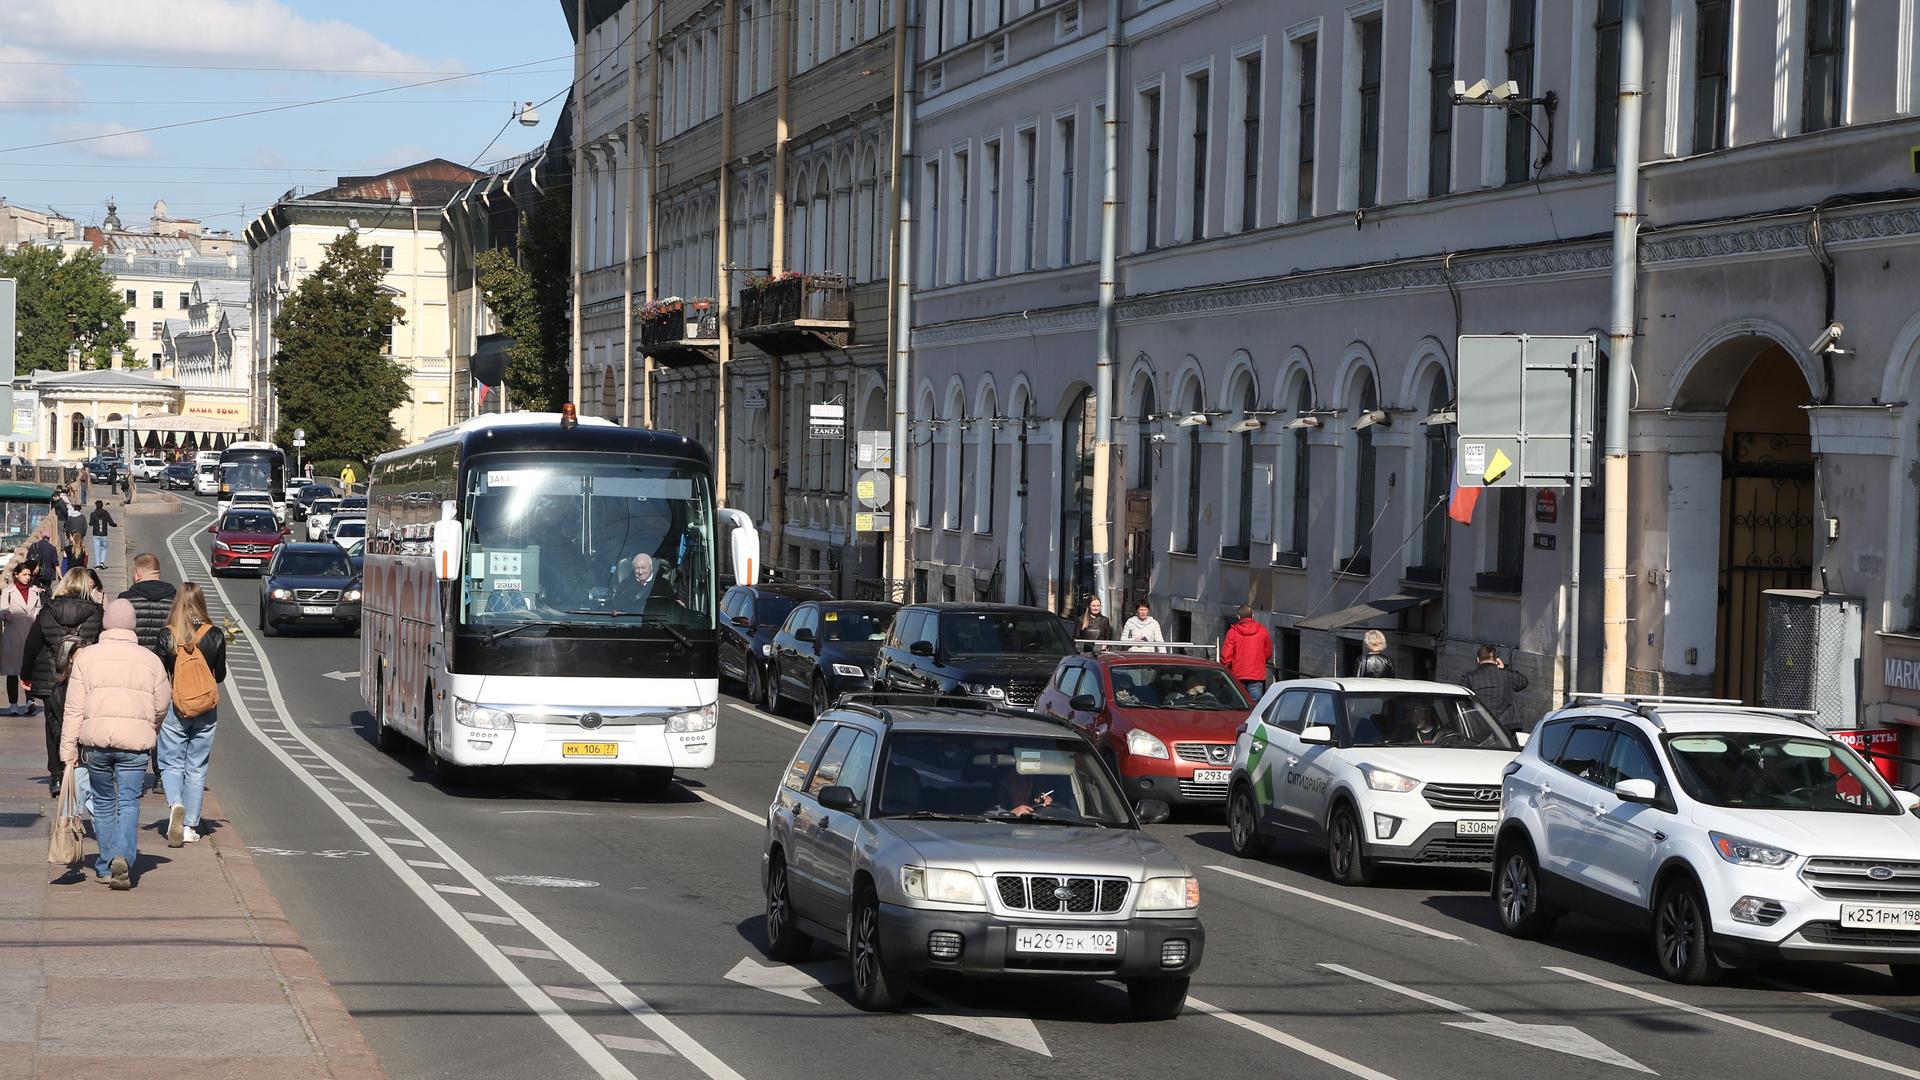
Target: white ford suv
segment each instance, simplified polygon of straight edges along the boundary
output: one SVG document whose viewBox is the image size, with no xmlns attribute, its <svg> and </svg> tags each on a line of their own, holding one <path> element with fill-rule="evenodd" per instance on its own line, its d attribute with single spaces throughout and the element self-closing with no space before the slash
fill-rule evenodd
<svg viewBox="0 0 1920 1080">
<path fill-rule="evenodd" d="M 1368 884 L 1381 862 L 1491 867 L 1502 771 L 1515 757 L 1517 746 L 1465 687 L 1424 681 L 1376 679 L 1309 679 L 1279 683 L 1269 688 L 1240 732 L 1229 785 L 1227 814 L 1231 847 L 1240 857 L 1259 857 L 1273 843 L 1326 851 L 1332 876 L 1344 885 Z"/>
<path fill-rule="evenodd" d="M 1518 937 L 1544 936 L 1561 913 L 1577 911 L 1647 927 L 1662 975 L 1679 982 L 1710 983 L 1726 967 L 1753 966 L 1770 959 L 1888 965 L 1904 992 L 1920 991 L 1920 818 L 1911 813 L 1920 796 L 1892 788 L 1852 750 L 1798 716 L 1707 699 L 1581 697 L 1543 720 L 1504 781 L 1492 892 L 1503 928 Z"/>
</svg>

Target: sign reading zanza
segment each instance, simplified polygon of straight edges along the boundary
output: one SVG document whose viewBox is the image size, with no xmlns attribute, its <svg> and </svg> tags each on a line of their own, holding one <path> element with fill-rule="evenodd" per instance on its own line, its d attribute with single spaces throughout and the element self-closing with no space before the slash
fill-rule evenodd
<svg viewBox="0 0 1920 1080">
<path fill-rule="evenodd" d="M 1884 660 L 1884 680 L 1886 687 L 1920 691 L 1920 660 L 1905 659 L 1889 657 Z"/>
</svg>

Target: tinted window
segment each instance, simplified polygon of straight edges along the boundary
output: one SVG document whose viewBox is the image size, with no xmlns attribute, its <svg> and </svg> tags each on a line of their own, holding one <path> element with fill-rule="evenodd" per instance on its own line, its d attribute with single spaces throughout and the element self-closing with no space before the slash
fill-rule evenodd
<svg viewBox="0 0 1920 1080">
<path fill-rule="evenodd" d="M 1472 697 L 1434 694 L 1348 694 L 1344 698 L 1350 745 L 1397 747 L 1438 746 L 1461 748 L 1505 749 L 1512 747 L 1511 739 Z"/>
<path fill-rule="evenodd" d="M 1609 745 L 1612 735 L 1611 729 L 1604 727 L 1583 725 L 1576 728 L 1555 761 L 1559 768 L 1575 776 L 1596 784 L 1603 784 Z"/>
<path fill-rule="evenodd" d="M 258 512 L 254 513 L 229 513 L 222 523 L 222 529 L 228 531 L 269 532 L 277 532 L 279 528 L 277 521 L 271 513 Z"/>
<path fill-rule="evenodd" d="M 884 815 L 930 814 L 1013 819 L 1016 807 L 1033 807 L 1039 816 L 1067 825 L 1096 823 L 1109 827 L 1132 828 L 1134 823 L 1125 800 L 1090 744 L 1078 736 L 978 734 L 966 731 L 896 731 L 890 738 L 878 810 Z"/>
<path fill-rule="evenodd" d="M 900 631 L 899 644 L 903 647 L 909 647 L 918 641 L 929 640 L 929 636 L 926 632 L 930 621 L 929 615 L 924 611 L 913 611 L 906 614 L 906 624 Z"/>
<path fill-rule="evenodd" d="M 1543 726 L 1535 735 L 1533 741 L 1537 746 L 1540 758 L 1549 763 L 1556 762 L 1575 726 L 1572 721 L 1559 721 Z"/>
<path fill-rule="evenodd" d="M 820 790 L 838 783 L 854 744 L 854 736 L 858 734 L 857 730 L 849 727 L 839 727 L 824 752 L 806 788 L 807 795 L 817 797 Z"/>
<path fill-rule="evenodd" d="M 1277 705 L 1273 709 L 1270 722 L 1288 731 L 1298 734 L 1304 728 L 1304 718 L 1310 694 L 1300 691 L 1290 691 L 1280 695 Z"/>
<path fill-rule="evenodd" d="M 854 731 L 852 743 L 839 770 L 837 782 L 851 789 L 864 802 L 867 796 L 873 769 L 876 741 L 872 734 L 854 729 L 842 729 Z"/>
<path fill-rule="evenodd" d="M 797 603 L 793 598 L 776 595 L 763 594 L 758 597 L 753 612 L 756 626 L 778 626 Z"/>
<path fill-rule="evenodd" d="M 1653 781 L 1657 787 L 1665 787 L 1665 780 L 1649 746 L 1638 735 L 1622 731 L 1611 745 L 1606 776 L 1604 783 L 1610 787 L 1628 779 L 1641 779 Z"/>
<path fill-rule="evenodd" d="M 1049 613 L 1016 611 L 945 612 L 939 619 L 940 644 L 949 652 L 962 655 L 1022 654 L 1032 656 L 1067 655 L 1075 651 L 1062 620 Z"/>
<path fill-rule="evenodd" d="M 349 576 L 350 570 L 347 558 L 342 551 L 336 549 L 332 551 L 283 551 L 276 564 L 276 573 L 294 576 Z"/>
<path fill-rule="evenodd" d="M 820 611 L 818 617 L 824 625 L 824 632 L 820 634 L 822 640 L 849 642 L 876 642 L 884 639 L 891 620 L 891 613 L 885 610 L 850 609 Z"/>
<path fill-rule="evenodd" d="M 830 725 L 821 724 L 812 728 L 799 748 L 787 771 L 783 783 L 786 788 L 798 792 L 804 789 L 807 777 L 822 747 L 832 730 Z"/>
<path fill-rule="evenodd" d="M 1826 738 L 1782 735 L 1762 732 L 1668 735 L 1666 741 L 1680 786 L 1695 800 L 1717 806 L 1806 812 L 1902 814 L 1902 810 L 1879 775 L 1852 749 Z"/>
</svg>

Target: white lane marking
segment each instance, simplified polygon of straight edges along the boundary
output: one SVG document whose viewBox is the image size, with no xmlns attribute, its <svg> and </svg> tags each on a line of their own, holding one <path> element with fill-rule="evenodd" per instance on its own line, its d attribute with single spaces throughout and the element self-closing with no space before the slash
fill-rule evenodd
<svg viewBox="0 0 1920 1080">
<path fill-rule="evenodd" d="M 1053 1056 L 1033 1021 L 1027 1018 L 996 1015 L 965 1008 L 946 998 L 930 992 L 923 988 L 916 988 L 917 995 L 939 1007 L 939 1011 L 914 1010 L 913 1015 L 978 1036 L 1010 1045 L 1049 1058 Z"/>
<path fill-rule="evenodd" d="M 575 816 L 594 816 L 589 812 L 562 810 L 531 809 L 533 810 L 509 810 L 497 811 L 503 815 L 552 815 Z"/>
<path fill-rule="evenodd" d="M 1343 900 L 1331 897 L 1228 867 L 1208 864 L 1206 868 L 1243 880 L 1372 918 L 1440 940 L 1470 943 L 1464 938 Z"/>
<path fill-rule="evenodd" d="M 374 804 L 348 801 L 342 801 L 342 805 L 345 806 L 366 809 L 379 809 Z"/>
<path fill-rule="evenodd" d="M 404 846 L 425 848 L 429 845 L 416 839 L 395 837 L 382 837 L 384 841 L 391 844 Z"/>
<path fill-rule="evenodd" d="M 744 957 L 723 978 L 728 981 L 763 990 L 786 998 L 811 1004 L 820 1004 L 819 1000 L 811 995 L 808 991 L 824 989 L 824 985 L 814 973 L 820 965 L 792 965 L 781 963 L 763 964 L 750 957 Z"/>
<path fill-rule="evenodd" d="M 1820 992 L 1807 991 L 1802 988 L 1780 980 L 1762 977 L 1759 981 L 1783 990 L 1797 993 L 1853 1009 L 1870 1012 L 1920 1026 L 1920 1016 L 1862 1001 L 1837 995 Z"/>
<path fill-rule="evenodd" d="M 914 1008 L 910 1014 L 947 1026 L 1048 1057 L 1053 1057 L 1033 1020 L 1022 1017 L 1011 1017 L 969 1008 L 917 986 L 914 994 L 934 1005 L 935 1009 Z M 827 985 L 846 982 L 850 977 L 844 964 L 837 961 L 823 961 L 804 964 L 762 963 L 747 955 L 723 977 L 727 980 L 815 1006 L 822 1002 L 809 991 L 824 991 Z"/>
<path fill-rule="evenodd" d="M 765 826 L 767 818 L 763 815 L 757 815 L 719 797 L 711 794 L 700 788 L 686 788 L 703 801 L 717 806 L 741 818 L 757 825 Z"/>
<path fill-rule="evenodd" d="M 447 901 L 425 885 L 425 880 L 407 865 L 390 846 L 382 845 L 372 829 L 357 820 L 335 795 L 296 765 L 286 751 L 264 737 L 244 699 L 235 699 L 235 715 L 289 771 L 342 819 L 421 901 L 436 916 L 597 1075 L 608 1080 L 638 1080 L 634 1075 L 556 1002 L 539 991 L 525 974 Z M 206 518 L 205 514 L 169 536 L 166 547 L 185 577 L 189 576 L 187 566 L 172 544 L 187 529 L 195 529 Z M 219 579 L 208 574 L 208 584 L 219 594 L 230 612 L 238 610 Z M 193 548 L 204 567 L 206 558 Z"/>
<path fill-rule="evenodd" d="M 530 887 L 566 889 L 595 888 L 599 886 L 599 882 L 586 879 L 582 879 L 544 875 L 495 875 L 492 880 L 500 884 Z"/>
<path fill-rule="evenodd" d="M 449 895 L 480 896 L 479 891 L 470 887 L 437 883 L 433 883 L 432 887 L 438 892 Z"/>
<path fill-rule="evenodd" d="M 517 922 L 511 917 L 481 913 L 464 912 L 460 913 L 467 919 L 474 922 L 496 925 L 517 926 Z"/>
<path fill-rule="evenodd" d="M 540 990 L 555 998 L 611 1005 L 611 999 L 598 991 L 577 989 L 569 987 L 549 985 L 542 985 Z"/>
<path fill-rule="evenodd" d="M 401 806 L 343 765 L 316 744 L 308 745 L 352 781 L 359 793 L 374 801 L 415 834 L 431 842 L 458 873 L 496 905 L 513 916 L 517 923 L 549 947 L 667 1044 L 713 1080 L 743 1080 L 737 1072 L 618 980 L 606 967 L 552 929 L 435 836 Z M 276 712 L 294 733 L 305 740 L 305 733 L 290 719 L 293 713 L 283 697 L 277 677 L 267 687 Z M 389 863 L 397 873 L 410 877 L 416 893 L 444 906 L 445 902 L 425 886 L 424 879 L 409 869 L 395 856 Z M 495 955 L 488 960 L 497 962 L 513 979 L 525 982 L 519 971 L 484 938 L 479 938 Z M 209 578 L 231 613 L 239 611 L 219 578 Z M 338 804 L 338 797 L 328 790 L 325 797 L 344 820 L 353 816 Z M 272 676 L 273 668 L 263 649 L 257 652 L 260 668 Z M 378 838 L 365 826 L 350 820 L 349 825 L 371 841 Z M 241 714 L 251 730 L 258 734 L 243 706 Z M 616 1062 L 607 1059 L 623 1075 L 629 1075 Z M 207 557 L 192 549 L 205 567 Z M 575 1045 L 575 1050 L 587 1058 L 586 1051 Z M 559 1008 L 549 1000 L 548 1006 Z M 168 546 L 172 552 L 172 536 Z"/>
<path fill-rule="evenodd" d="M 393 827 L 397 826 L 397 822 L 387 819 L 368 817 L 363 817 L 362 820 L 371 825 L 376 825 Z"/>
<path fill-rule="evenodd" d="M 515 957 L 527 959 L 550 960 L 559 960 L 558 956 L 547 950 L 514 946 L 507 946 L 503 945 L 498 947 L 502 952 Z"/>
<path fill-rule="evenodd" d="M 1797 1035 L 1741 1018 L 1711 1010 L 1567 968 L 1548 966 L 1545 970 L 1690 1014 L 1713 1020 L 1892 1074 L 1920 1080 L 1920 1072 L 1822 1042 Z"/>
<path fill-rule="evenodd" d="M 1347 1073 L 1365 1080 L 1394 1080 L 1391 1076 L 1356 1062 L 1336 1053 L 1260 1022 L 1235 1014 L 1189 996 L 1186 1006 L 1215 1017 Z"/>
<path fill-rule="evenodd" d="M 733 701 L 728 701 L 724 703 L 734 709 L 786 729 L 805 733 L 811 730 L 811 725 L 806 725 L 770 714 L 752 706 Z"/>
<path fill-rule="evenodd" d="M 1455 1002 L 1337 964 L 1321 962 L 1320 967 L 1413 999 L 1437 1008 L 1470 1017 L 1474 1022 L 1446 1022 L 1448 1026 L 1476 1032 L 1649 1074 L 1653 1071 L 1574 1027 L 1565 1025 L 1523 1024 L 1473 1009 Z"/>
<path fill-rule="evenodd" d="M 612 1049 L 671 1055 L 672 1051 L 659 1041 L 607 1034 L 601 1034 L 596 1036 L 603 1044 Z"/>
<path fill-rule="evenodd" d="M 404 860 L 409 866 L 432 869 L 451 869 L 446 863 L 429 860 L 415 860 L 409 859 Z"/>
<path fill-rule="evenodd" d="M 357 680 L 361 674 L 357 671 L 341 671 L 337 670 L 331 672 L 323 673 L 323 677 L 337 681 L 348 681 Z"/>
</svg>

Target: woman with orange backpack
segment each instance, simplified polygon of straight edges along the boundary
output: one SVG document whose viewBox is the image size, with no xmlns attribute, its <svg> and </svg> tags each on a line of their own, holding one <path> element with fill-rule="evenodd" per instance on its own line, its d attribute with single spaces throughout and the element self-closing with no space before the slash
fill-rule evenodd
<svg viewBox="0 0 1920 1080">
<path fill-rule="evenodd" d="M 218 684 L 225 680 L 227 634 L 210 620 L 202 589 L 191 581 L 181 584 L 160 639 L 160 655 L 171 679 L 172 699 L 160 730 L 158 746 L 162 786 L 169 805 L 166 842 L 172 848 L 200 839 L 202 801 L 217 722 Z"/>
</svg>

